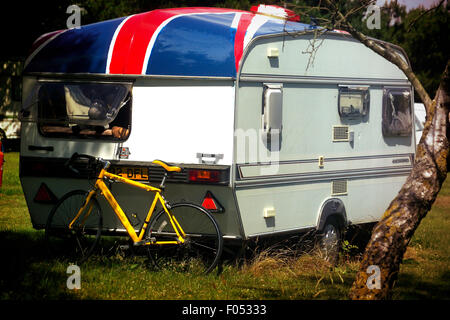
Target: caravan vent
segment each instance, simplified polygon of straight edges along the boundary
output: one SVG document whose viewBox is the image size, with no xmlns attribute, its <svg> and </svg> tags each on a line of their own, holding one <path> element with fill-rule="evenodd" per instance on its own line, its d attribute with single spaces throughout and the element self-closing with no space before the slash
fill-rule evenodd
<svg viewBox="0 0 450 320">
<path fill-rule="evenodd" d="M 334 142 L 343 141 L 349 141 L 349 126 L 333 126 L 333 140 Z"/>
<path fill-rule="evenodd" d="M 347 180 L 335 180 L 337 181 L 332 181 L 332 195 L 343 195 L 347 194 Z"/>
</svg>

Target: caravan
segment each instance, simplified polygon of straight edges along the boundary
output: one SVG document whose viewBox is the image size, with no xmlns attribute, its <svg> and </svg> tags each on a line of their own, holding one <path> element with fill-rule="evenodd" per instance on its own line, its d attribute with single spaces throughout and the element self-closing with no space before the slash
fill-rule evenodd
<svg viewBox="0 0 450 320">
<path fill-rule="evenodd" d="M 259 5 L 250 12 L 215 8 L 161 9 L 44 35 L 35 42 L 34 50 L 26 62 L 23 80 L 23 99 L 20 166 L 20 177 L 34 228 L 44 228 L 51 206 L 67 192 L 76 189 L 89 189 L 92 182 L 86 173 L 74 177 L 63 165 L 76 152 L 106 159 L 113 163 L 110 172 L 150 184 L 161 182 L 162 169 L 152 164 L 153 159 L 160 159 L 181 167 L 183 171 L 172 175 L 167 181 L 166 195 L 171 199 L 201 204 L 212 212 L 226 241 L 242 241 L 259 237 L 301 233 L 310 229 L 334 238 L 348 226 L 376 222 L 404 183 L 413 166 L 415 149 L 413 88 L 401 70 L 354 39 L 346 32 L 335 31 L 323 32 L 318 28 L 297 21 L 298 17 L 281 8 Z M 112 186 L 112 191 L 127 213 L 147 214 L 148 194 L 117 183 Z M 122 234 L 126 231 L 103 200 L 99 199 L 104 211 L 103 228 L 111 233 Z M 310 49 L 314 41 L 321 41 L 316 51 Z M 400 48 L 393 46 L 406 61 L 407 57 Z"/>
</svg>

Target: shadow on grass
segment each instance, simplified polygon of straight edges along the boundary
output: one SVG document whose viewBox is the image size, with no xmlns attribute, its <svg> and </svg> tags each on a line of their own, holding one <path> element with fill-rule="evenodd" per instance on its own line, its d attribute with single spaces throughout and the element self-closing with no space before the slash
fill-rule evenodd
<svg viewBox="0 0 450 320">
<path fill-rule="evenodd" d="M 69 264 L 62 261 L 49 258 L 45 245 L 42 232 L 21 232 L 1 231 L 0 238 L 2 260 L 0 264 L 0 300 L 53 300 L 62 299 L 66 300 L 77 299 L 76 293 L 68 289 L 66 285 L 68 275 L 65 270 Z"/>
<path fill-rule="evenodd" d="M 406 273 L 402 273 L 399 275 L 399 279 L 394 290 L 393 298 L 396 299 L 419 300 L 442 299 L 450 299 L 450 271 L 445 271 L 440 275 L 438 279 L 433 279 L 433 282 L 427 281 L 421 281 L 411 274 Z"/>
<path fill-rule="evenodd" d="M 282 300 L 348 300 L 348 293 L 354 279 L 354 274 L 342 274 L 339 278 L 336 273 L 323 272 L 317 275 L 309 274 L 305 274 L 294 276 L 290 279 L 278 280 L 273 283 L 265 283 L 263 287 L 259 282 L 257 286 L 255 283 L 237 284 L 234 289 L 240 289 L 240 298 L 245 299 L 254 299 L 273 300 L 271 299 Z"/>
</svg>

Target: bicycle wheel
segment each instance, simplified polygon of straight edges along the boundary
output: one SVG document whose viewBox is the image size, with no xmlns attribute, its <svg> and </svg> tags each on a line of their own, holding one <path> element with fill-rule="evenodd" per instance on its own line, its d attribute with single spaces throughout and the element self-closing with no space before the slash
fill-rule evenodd
<svg viewBox="0 0 450 320">
<path fill-rule="evenodd" d="M 80 264 L 86 260 L 92 253 L 99 241 L 101 235 L 102 223 L 102 212 L 97 200 L 95 197 L 91 198 L 90 202 L 80 217 L 76 220 L 71 229 L 69 229 L 69 225 L 85 202 L 88 192 L 81 190 L 74 190 L 64 195 L 57 203 L 49 214 L 45 230 L 45 239 L 49 253 L 59 256 L 67 256 L 74 259 L 76 263 Z M 89 208 L 92 208 L 89 215 L 85 215 L 89 212 Z"/>
<path fill-rule="evenodd" d="M 148 251 L 150 258 L 158 268 L 168 268 L 177 271 L 183 271 L 193 273 L 210 273 L 217 265 L 223 250 L 223 238 L 217 223 L 208 211 L 197 205 L 189 203 L 179 203 L 170 206 L 169 210 L 181 226 L 186 234 L 185 243 L 181 244 L 170 244 L 152 245 L 148 246 Z M 146 233 L 147 239 L 153 239 L 157 241 L 177 241 L 177 236 L 169 220 L 167 213 L 162 209 L 151 221 Z"/>
</svg>

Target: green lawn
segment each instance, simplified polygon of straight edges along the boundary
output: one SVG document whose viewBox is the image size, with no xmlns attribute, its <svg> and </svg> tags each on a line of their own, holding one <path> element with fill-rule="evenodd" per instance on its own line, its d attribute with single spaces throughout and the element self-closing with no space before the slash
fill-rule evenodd
<svg viewBox="0 0 450 320">
<path fill-rule="evenodd" d="M 229 299 L 347 299 L 347 294 L 359 265 L 357 257 L 345 257 L 339 266 L 332 269 L 314 254 L 287 255 L 280 251 L 273 252 L 265 251 L 238 267 L 234 264 L 226 264 L 221 275 L 196 276 L 188 274 L 155 270 L 148 265 L 144 257 L 125 257 L 116 251 L 106 256 L 95 256 L 81 266 L 81 290 L 70 290 L 66 288 L 68 260 L 48 258 L 44 247 L 42 231 L 36 231 L 32 227 L 18 177 L 18 153 L 7 153 L 4 169 L 3 186 L 0 193 L 0 244 L 3 259 L 0 268 L 0 299 L 28 300 L 35 299 Z M 406 254 L 394 292 L 394 299 L 450 299 L 450 293 L 450 197 L 450 182 L 447 180 L 432 210 L 423 221 L 417 231 Z"/>
</svg>

